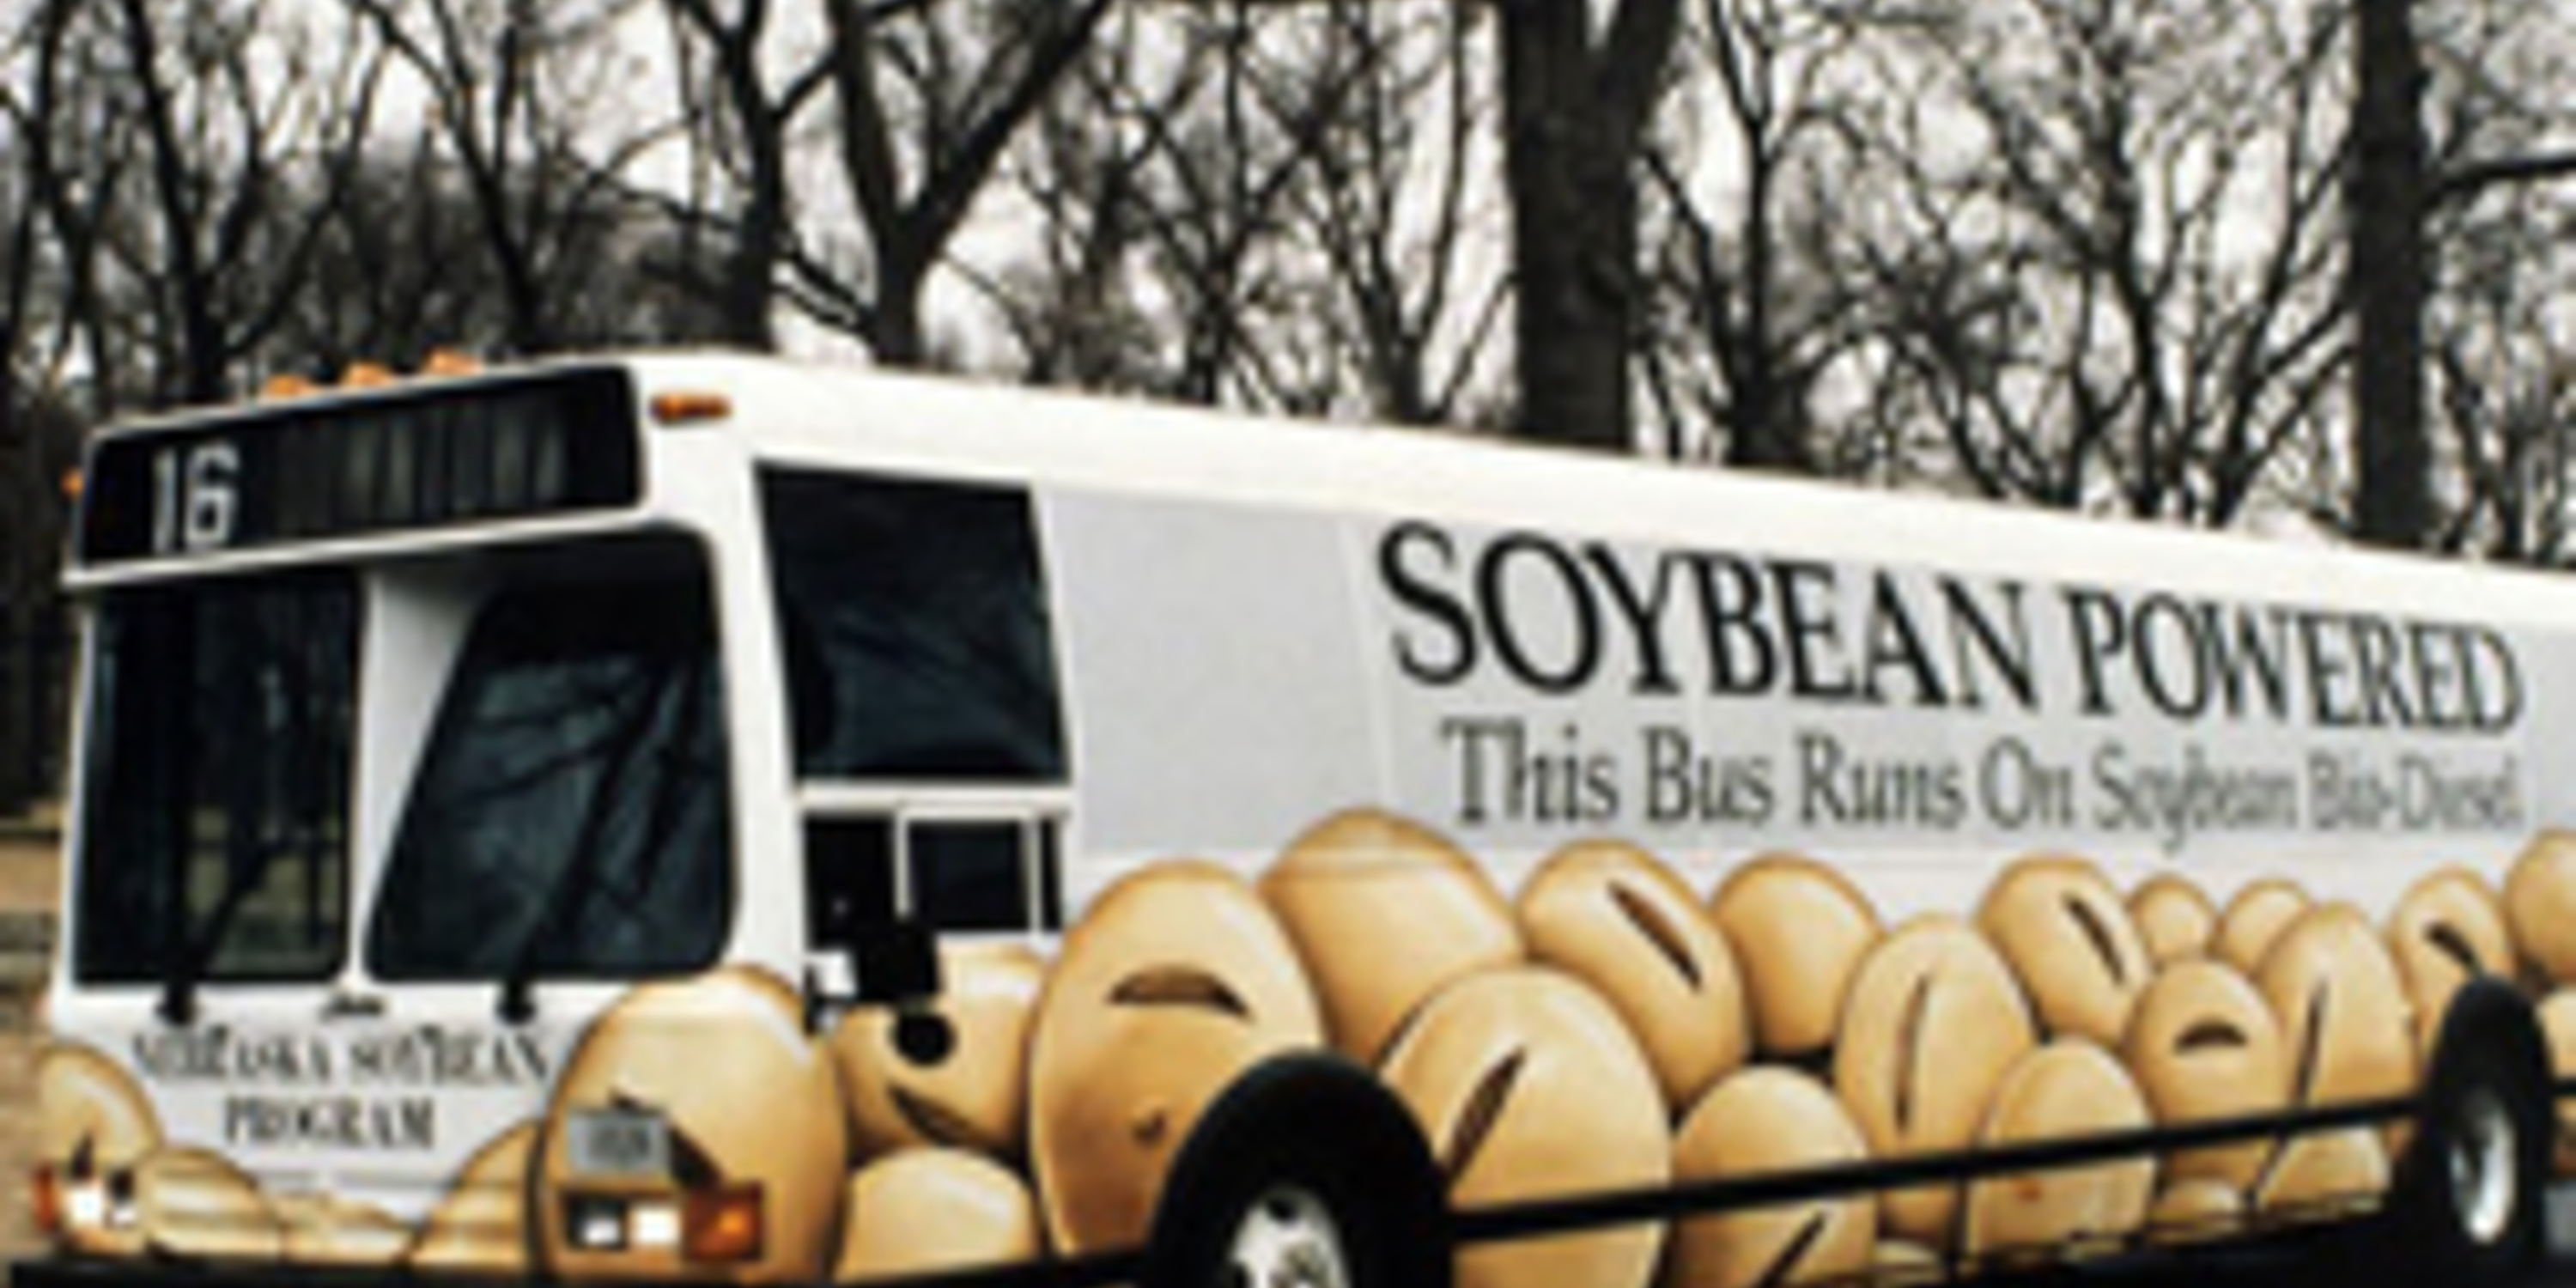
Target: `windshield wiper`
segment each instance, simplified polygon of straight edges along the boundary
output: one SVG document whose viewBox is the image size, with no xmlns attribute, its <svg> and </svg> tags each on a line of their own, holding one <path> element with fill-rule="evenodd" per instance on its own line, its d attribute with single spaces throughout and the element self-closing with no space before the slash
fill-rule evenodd
<svg viewBox="0 0 2576 1288">
<path fill-rule="evenodd" d="M 233 920 L 263 882 L 276 848 L 238 837 L 227 845 L 226 886 L 217 902 L 193 933 L 187 932 L 184 903 L 179 914 L 181 927 L 155 1012 L 164 1022 L 183 1028 L 193 1023 L 197 1014 L 197 990 Z"/>
<path fill-rule="evenodd" d="M 506 1024 L 524 1025 L 536 1016 L 533 986 L 541 955 L 571 910 L 580 906 L 597 887 L 605 852 L 602 840 L 616 806 L 624 800 L 626 784 L 654 754 L 676 755 L 673 746 L 684 746 L 703 712 L 706 685 L 695 678 L 704 663 L 662 658 L 658 676 L 642 683 L 637 701 L 597 743 L 605 761 L 573 841 L 573 853 L 548 890 L 538 916 L 517 948 L 501 980 L 495 1011 Z M 641 834 L 647 846 L 663 842 L 681 805 L 686 768 L 667 766 L 650 788 L 649 809 Z M 657 709 L 676 686 L 682 706 L 674 715 L 668 738 L 649 739 Z"/>
</svg>

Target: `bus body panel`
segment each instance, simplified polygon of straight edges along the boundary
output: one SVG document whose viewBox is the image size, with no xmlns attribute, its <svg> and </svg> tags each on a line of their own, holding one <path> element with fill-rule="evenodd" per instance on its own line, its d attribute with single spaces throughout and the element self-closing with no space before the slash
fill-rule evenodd
<svg viewBox="0 0 2576 1288">
<path fill-rule="evenodd" d="M 273 980 L 179 965 L 193 940 L 103 969 L 84 883 L 128 879 L 110 855 L 170 843 L 257 909 L 275 894 L 249 841 L 135 839 L 75 808 L 66 942 L 50 993 L 49 1166 L 76 1254 L 587 1278 L 799 1281 L 1132 1252 L 1198 1116 L 1248 1069 L 1326 1049 L 1373 1071 L 1429 1139 L 1461 1211 L 2173 1125 L 2177 1049 L 2133 1050 L 2127 1021 L 2173 964 L 2148 960 L 2137 891 L 2180 877 L 2204 908 L 2193 956 L 2226 958 L 2221 909 L 2268 886 L 2296 891 L 2265 953 L 2223 968 L 2272 1055 L 2224 1108 L 2260 1114 L 2413 1094 L 2437 1023 L 2416 958 L 2543 976 L 2576 947 L 2502 896 L 2519 861 L 2547 899 L 2576 797 L 2556 735 L 2576 717 L 2576 593 L 2552 578 L 1371 430 L 1270 426 L 1197 412 L 739 359 L 654 355 L 593 364 L 630 381 L 640 480 L 631 502 L 462 522 L 195 545 L 184 506 L 69 577 L 101 614 L 335 576 L 357 586 L 348 811 L 301 841 L 332 960 Z M 2066 1187 L 1996 1184 L 1801 1200 L 1800 1274 L 1854 1269 L 1885 1241 L 1976 1260 L 2139 1237 L 2147 1208 L 2215 1163 L 2176 1154 L 2076 1171 Z M 1736 1212 L 1676 1226 L 1640 1221 L 1462 1255 L 1474 1283 L 1645 1288 L 1660 1257 L 1729 1275 L 1706 1241 Z M 2222 1185 L 2238 1211 L 2379 1201 L 2399 1138 L 2350 1129 L 2263 1152 Z M 940 1021 L 924 1047 L 881 1001 L 892 924 L 935 933 L 943 988 L 898 1007 Z M 234 415 L 138 426 L 118 441 L 186 447 L 266 423 Z M 715 423 L 652 424 L 656 394 L 721 395 Z M 1731 1153 L 1733 1115 L 1786 1125 L 1760 1158 Z M 115 743 L 85 702 L 82 764 Z M 488 921 L 435 909 L 498 890 Z M 501 760 L 452 764 L 478 730 Z M 583 781 L 529 789 L 568 762 Z"/>
<path fill-rule="evenodd" d="M 2432 860 L 2472 861 L 2490 873 L 2531 835 L 2571 817 L 2542 738 L 2576 702 L 2564 627 L 2520 621 L 2462 601 L 2420 618 L 2293 587 L 2224 595 L 2024 573 L 1964 576 L 1904 557 L 1828 562 L 1793 556 L 1713 522 L 1657 545 L 1532 527 L 1452 526 L 1400 515 L 1231 509 L 1097 492 L 1049 497 L 1074 711 L 1085 713 L 1081 748 L 1089 854 L 1104 861 L 1198 848 L 1256 857 L 1336 807 L 1378 804 L 1525 857 L 1595 834 L 1618 835 L 1699 865 L 1765 848 L 1815 849 L 1889 883 L 1897 914 L 1939 905 L 2023 849 L 2073 847 L 2108 863 L 2124 885 L 2165 866 L 2206 873 L 2221 898 L 2248 880 L 2331 864 L 2336 895 L 2382 909 Z M 1176 765 L 1205 789 L 1169 791 Z"/>
</svg>

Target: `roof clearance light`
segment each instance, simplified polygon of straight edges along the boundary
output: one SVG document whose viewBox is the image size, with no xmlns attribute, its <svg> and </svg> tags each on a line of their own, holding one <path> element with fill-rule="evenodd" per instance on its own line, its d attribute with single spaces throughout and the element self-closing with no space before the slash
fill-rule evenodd
<svg viewBox="0 0 2576 1288">
<path fill-rule="evenodd" d="M 258 397 L 262 400 L 281 400 L 305 396 L 314 393 L 317 387 L 313 381 L 301 375 L 290 373 L 280 373 L 268 377 L 260 386 Z"/>
<path fill-rule="evenodd" d="M 666 426 L 677 426 L 706 423 L 728 418 L 732 411 L 729 398 L 722 394 L 703 391 L 666 391 L 653 395 L 648 404 L 649 413 L 657 423 Z"/>
<path fill-rule="evenodd" d="M 369 389 L 385 387 L 396 383 L 397 378 L 391 370 L 380 364 L 362 361 L 350 364 L 342 373 L 338 383 L 339 387 L 346 389 Z"/>
<path fill-rule="evenodd" d="M 422 365 L 420 374 L 427 376 L 450 377 L 478 374 L 484 369 L 481 361 L 470 355 L 454 349 L 438 348 L 432 350 Z"/>
</svg>

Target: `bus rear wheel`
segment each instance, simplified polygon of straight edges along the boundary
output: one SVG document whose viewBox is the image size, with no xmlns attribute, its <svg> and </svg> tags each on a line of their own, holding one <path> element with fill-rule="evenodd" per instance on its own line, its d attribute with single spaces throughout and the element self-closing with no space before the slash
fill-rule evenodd
<svg viewBox="0 0 2576 1288">
<path fill-rule="evenodd" d="M 1141 1288 L 1448 1288 L 1452 1274 L 1441 1176 L 1412 1117 L 1367 1072 L 1333 1057 L 1300 1055 L 1267 1062 L 1233 1084 L 1202 1117 L 1167 1177 L 1145 1255 Z"/>
<path fill-rule="evenodd" d="M 2398 1179 L 2393 1225 L 2402 1253 L 2441 1283 L 2499 1283 L 2529 1270 L 2545 1252 L 2546 1185 L 2553 1118 L 2545 1047 L 2527 1001 L 2499 982 L 2481 979 L 2460 990 L 2446 1014 L 2424 1089 L 2415 1136 Z"/>
</svg>

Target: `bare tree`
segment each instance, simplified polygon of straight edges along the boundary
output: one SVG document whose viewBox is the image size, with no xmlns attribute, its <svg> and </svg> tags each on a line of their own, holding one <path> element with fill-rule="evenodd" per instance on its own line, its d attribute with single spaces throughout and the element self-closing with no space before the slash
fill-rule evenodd
<svg viewBox="0 0 2576 1288">
<path fill-rule="evenodd" d="M 1873 32 L 1882 87 L 1856 125 L 1844 212 L 1858 231 L 1849 253 L 1880 319 L 1871 415 L 1891 441 L 1909 419 L 1937 427 L 1938 462 L 1984 494 L 2220 525 L 2234 521 L 2290 447 L 2312 433 L 2340 352 L 2335 269 L 2331 34 L 2276 8 L 2206 1 L 2143 7 L 2106 0 L 1955 3 Z"/>
<path fill-rule="evenodd" d="M 2354 489 L 2349 528 L 2362 540 L 2393 546 L 2436 545 L 2452 538 L 2435 502 L 2436 445 L 2427 419 L 2430 364 L 2444 356 L 2427 352 L 2429 316 L 2437 308 L 2445 212 L 2509 189 L 2576 179 L 2576 149 L 2552 144 L 2550 133 L 2492 129 L 2498 123 L 2557 113 L 2564 128 L 2564 79 L 2514 87 L 2504 71 L 2529 52 L 2524 42 L 2566 47 L 2566 19 L 2556 6 L 2500 5 L 2474 0 L 2443 4 L 2403 0 L 2349 0 L 2353 29 L 2355 163 L 2350 191 L 2350 290 L 2356 322 L 2356 358 L 2352 373 Z M 2457 393 L 2444 395 L 2445 411 L 2464 406 Z M 2438 138 L 2427 114 L 2441 117 Z M 2425 19 L 2443 30 L 2428 37 Z M 2533 91 L 2549 103 L 2536 108 Z"/>
<path fill-rule="evenodd" d="M 675 270 L 718 299 L 727 337 L 760 348 L 775 344 L 775 306 L 782 301 L 823 326 L 860 339 L 886 364 L 919 365 L 933 360 L 924 313 L 929 284 L 1010 144 L 1072 64 L 1111 7 L 1109 0 L 824 0 L 821 31 L 783 36 L 768 0 L 663 0 L 673 17 L 697 171 L 720 181 L 669 205 L 682 230 Z M 826 147 L 841 180 L 840 194 L 825 194 L 804 180 L 797 163 L 808 108 L 828 97 L 832 105 Z M 835 234 L 846 216 L 861 230 L 857 238 Z"/>
<path fill-rule="evenodd" d="M 837 112 L 835 151 L 840 173 L 866 239 L 861 257 L 810 244 L 797 260 L 797 298 L 817 319 L 864 339 L 881 362 L 916 366 L 932 359 L 924 312 L 930 280 L 1013 140 L 1066 74 L 1112 7 L 1110 0 L 998 0 L 986 5 L 873 3 L 868 0 L 834 0 L 828 6 L 831 73 Z"/>
<path fill-rule="evenodd" d="M 1121 85 L 1094 80 L 1093 97 L 1140 136 L 1147 161 L 1132 214 L 1177 350 L 1167 368 L 1164 392 L 1189 402 L 1315 408 L 1316 394 L 1284 364 L 1300 347 L 1275 316 L 1280 299 L 1297 288 L 1296 269 L 1278 247 L 1299 190 L 1312 179 L 1321 138 L 1349 84 L 1348 69 L 1318 62 L 1328 52 L 1303 40 L 1313 13 L 1277 21 L 1235 4 L 1215 13 L 1191 14 L 1163 34 L 1181 45 L 1166 77 L 1143 88 L 1150 101 L 1137 101 Z"/>
<path fill-rule="evenodd" d="M 2569 541 L 2570 435 L 2576 432 L 2576 339 L 2567 334 L 2565 302 L 2576 288 L 2576 258 L 2562 249 L 2576 229 L 2576 209 L 2526 188 L 2496 202 L 2491 215 L 2443 236 L 2443 286 L 2425 325 L 2432 421 L 2442 432 L 2429 447 L 2457 485 L 2449 490 L 2442 524 L 2427 543 L 2437 548 L 2526 563 L 2559 563 L 2576 550 Z"/>
<path fill-rule="evenodd" d="M 1254 5 L 1125 11 L 1106 28 L 1010 167 L 1042 230 L 1036 249 L 969 272 L 1011 328 L 1037 379 L 1064 380 L 1077 370 L 1110 384 L 1204 402 L 1425 423 L 1456 418 L 1490 355 L 1504 295 L 1497 277 L 1473 273 L 1474 240 L 1484 228 L 1472 195 L 1492 124 L 1477 87 L 1485 65 L 1468 50 L 1479 24 L 1472 11 L 1407 9 L 1355 0 L 1282 8 Z"/>
<path fill-rule="evenodd" d="M 42 399 L 72 399 L 74 372 L 85 373 L 77 405 L 90 418 L 114 415 L 126 390 L 128 317 L 143 310 L 118 307 L 109 247 L 126 220 L 138 147 L 131 114 L 121 109 L 122 58 L 98 23 L 80 21 L 85 8 L 72 0 L 45 0 L 25 11 L 25 25 L 9 34 L 10 77 L 0 83 L 0 112 L 16 142 L 9 158 L 21 180 L 13 240 L 7 377 L 17 395 L 31 386 Z"/>
<path fill-rule="evenodd" d="M 1164 385 L 1157 346 L 1163 332 L 1139 294 L 1145 175 L 1156 153 L 1155 140 L 1118 105 L 1121 97 L 1144 98 L 1141 63 L 1156 41 L 1131 5 L 1106 22 L 1063 92 L 1041 108 L 1005 167 L 1012 200 L 1029 211 L 1034 236 L 997 263 L 967 262 L 960 269 L 1014 344 L 1017 376 L 1042 385 L 1068 385 L 1107 391 L 1148 391 Z"/>
<path fill-rule="evenodd" d="M 7 50 L 9 77 L 0 80 L 0 117 L 10 128 L 0 135 L 0 406 L 15 405 L 17 391 L 35 364 L 36 332 L 46 324 L 37 295 L 38 281 L 61 270 L 45 225 L 50 204 L 64 200 L 66 186 L 55 156 L 56 121 L 62 105 L 62 76 L 72 16 L 69 0 L 50 0 L 25 10 L 18 28 L 0 32 L 0 49 Z M 58 295 L 62 286 L 57 276 L 51 292 Z"/>
<path fill-rule="evenodd" d="M 1683 82 L 1661 140 L 1648 157 L 1662 218 L 1656 244 L 1657 339 L 1644 355 L 1668 454 L 1682 455 L 1712 441 L 1726 464 L 1807 471 L 1837 468 L 1817 403 L 1827 374 L 1852 345 L 1857 303 L 1831 264 L 1837 165 L 1848 157 L 1833 145 L 1848 107 L 1851 79 L 1840 74 L 1853 37 L 1850 24 L 1795 0 L 1707 0 L 1686 33 Z"/>
<path fill-rule="evenodd" d="M 208 0 L 123 0 L 87 11 L 113 34 L 142 146 L 142 174 L 150 218 L 117 247 L 151 310 L 156 399 L 216 400 L 227 392 L 234 365 L 267 338 L 302 285 L 315 241 L 368 129 L 382 63 L 362 49 L 353 21 L 285 21 L 262 4 L 218 4 Z"/>
<path fill-rule="evenodd" d="M 1471 399 L 1487 397 L 1506 288 L 1479 251 L 1498 242 L 1489 165 L 1494 139 L 1476 14 L 1331 0 L 1289 9 L 1252 5 L 1124 14 L 1104 33 L 1012 167 L 1046 234 L 1037 251 L 975 274 L 1044 378 L 1059 379 L 1068 360 L 1126 387 L 1230 405 L 1428 423 L 1475 417 Z"/>
<path fill-rule="evenodd" d="M 2560 182 L 2576 161 L 2565 149 L 2576 119 L 2562 89 L 2576 73 L 2576 18 L 2552 8 L 2491 0 L 2445 0 L 2422 7 L 2416 37 L 2428 75 L 2422 111 L 2429 173 L 2435 178 L 2423 229 L 2428 292 L 2417 338 L 2421 340 L 2432 530 L 2415 534 L 2410 543 L 2526 562 L 2556 562 L 2566 557 L 2567 437 L 2576 405 L 2576 339 L 2570 339 L 2567 301 L 2576 282 L 2576 184 Z"/>
<path fill-rule="evenodd" d="M 615 23 L 630 6 L 623 0 L 570 4 L 522 0 L 356 0 L 357 8 L 424 86 L 435 109 L 429 119 L 466 194 L 481 254 L 488 260 L 504 323 L 497 348 L 516 354 L 538 353 L 599 338 L 581 333 L 568 316 L 598 284 L 580 276 L 597 261 L 575 251 L 577 244 L 625 216 L 624 176 L 636 156 L 661 141 L 658 129 L 607 132 L 603 98 L 616 86 Z"/>
<path fill-rule="evenodd" d="M 104 241 L 123 164 L 125 131 L 105 129 L 111 60 L 98 31 L 82 24 L 76 0 L 48 0 L 24 9 L 0 35 L 0 811 L 12 810 L 56 787 L 45 775 L 63 723 L 58 699 L 69 659 L 57 646 L 69 636 L 56 578 L 71 506 L 63 486 L 77 463 L 79 442 L 90 416 L 115 404 L 97 380 L 75 389 L 75 373 L 91 365 L 80 348 L 106 331 L 112 310 L 98 305 Z"/>
<path fill-rule="evenodd" d="M 781 274 L 794 242 L 791 160 L 798 120 L 829 83 L 832 59 L 827 51 L 806 57 L 784 72 L 774 71 L 765 50 L 772 41 L 773 14 L 767 0 L 745 0 L 728 11 L 713 0 L 665 0 L 678 32 L 679 83 L 694 156 L 702 173 L 692 184 L 689 200 L 675 210 L 682 232 L 671 266 L 687 287 L 713 301 L 719 338 L 744 347 L 767 350 L 776 346 L 776 312 Z M 731 208 L 722 210 L 705 189 L 703 172 L 719 174 Z M 707 243 L 720 247 L 708 266 Z"/>
<path fill-rule="evenodd" d="M 1492 398 L 1484 375 L 1497 350 L 1493 338 L 1508 301 L 1507 284 L 1478 264 L 1476 247 L 1494 233 L 1485 181 L 1496 105 L 1479 87 L 1478 66 L 1493 56 L 1474 11 L 1444 6 L 1405 15 L 1363 0 L 1342 0 L 1327 9 L 1325 67 L 1347 67 L 1352 84 L 1334 95 L 1338 109 L 1319 137 L 1314 182 L 1299 187 L 1300 225 L 1321 249 L 1337 301 L 1325 314 L 1343 361 L 1368 393 L 1367 414 L 1406 424 L 1454 424 L 1487 419 L 1476 403 Z"/>
<path fill-rule="evenodd" d="M 345 187 L 315 251 L 308 282 L 261 355 L 263 369 L 328 375 L 359 361 L 406 363 L 439 349 L 506 354 L 517 350 L 510 298 L 486 243 L 473 188 L 432 128 L 408 137 L 381 135 Z M 547 277 L 565 292 L 544 304 L 545 334 L 562 347 L 643 343 L 664 344 L 719 337 L 718 324 L 705 298 L 653 269 L 667 260 L 677 231 L 643 203 L 615 203 L 545 231 Z M 537 182 L 514 176 L 513 188 Z"/>
<path fill-rule="evenodd" d="M 1088 99 L 1136 138 L 1140 157 L 1124 221 L 1135 231 L 1138 266 L 1169 342 L 1158 385 L 1168 395 L 1191 401 L 1324 412 L 1336 405 L 1341 380 L 1326 319 L 1333 311 L 1324 261 L 1292 235 L 1347 105 L 1369 73 L 1333 35 L 1330 11 L 1316 6 L 1291 15 L 1257 14 L 1238 4 L 1218 12 L 1194 11 L 1142 38 L 1171 51 L 1164 58 L 1127 60 L 1131 73 L 1147 61 L 1160 69 L 1141 77 L 1088 77 Z"/>
</svg>

